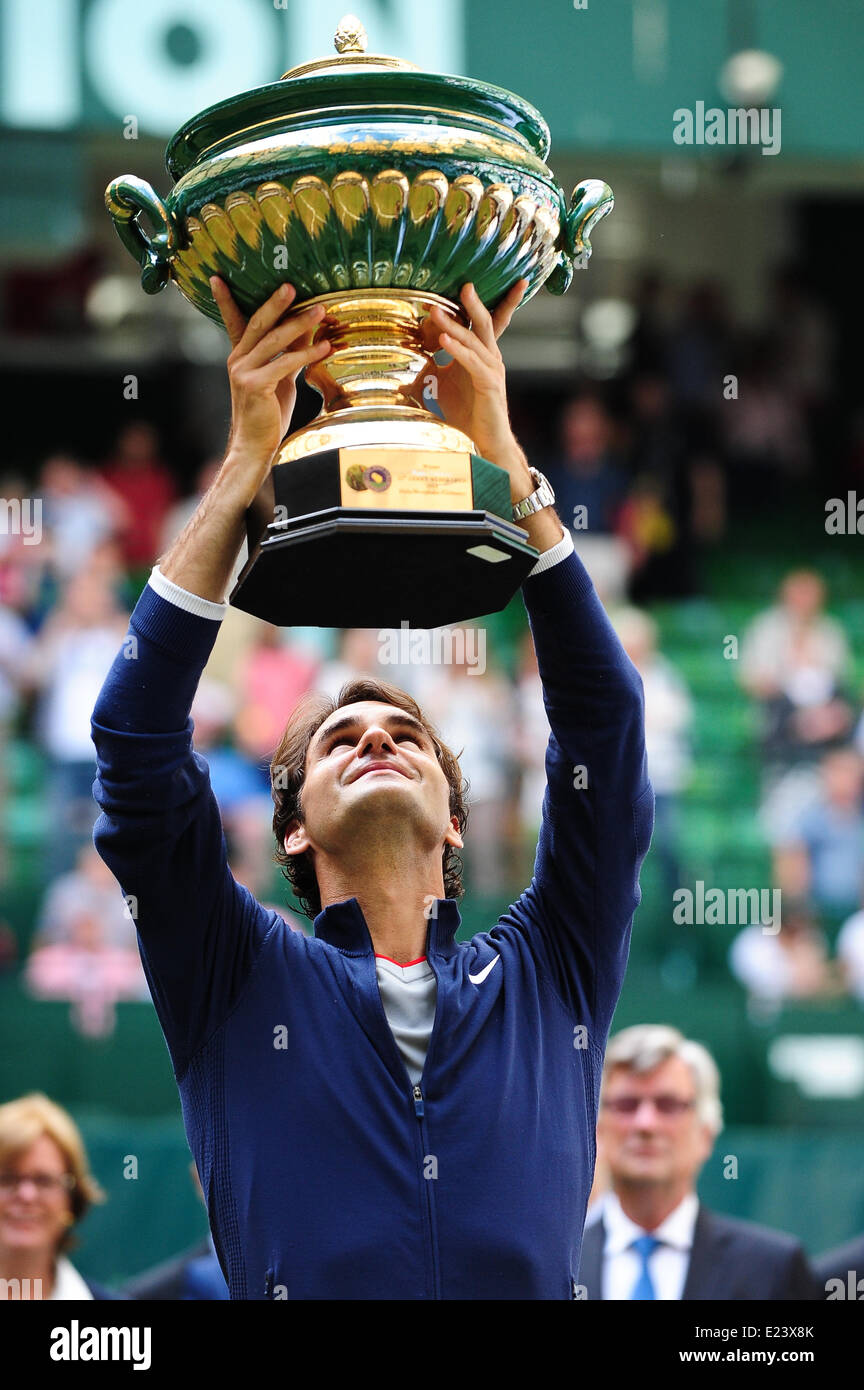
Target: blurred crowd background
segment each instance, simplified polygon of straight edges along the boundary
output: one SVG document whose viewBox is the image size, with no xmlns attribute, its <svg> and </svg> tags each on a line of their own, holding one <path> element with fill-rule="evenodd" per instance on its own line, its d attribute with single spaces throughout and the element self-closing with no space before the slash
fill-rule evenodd
<svg viewBox="0 0 864 1390">
<path fill-rule="evenodd" d="M 790 149 L 782 176 L 758 151 L 638 150 L 613 135 L 568 140 L 512 54 L 502 71 L 478 54 L 463 69 L 519 91 L 544 109 L 554 132 L 551 162 L 566 189 L 588 171 L 614 184 L 619 206 L 594 234 L 595 258 L 561 302 L 540 293 L 502 338 L 514 429 L 531 461 L 550 477 L 566 522 L 645 685 L 649 769 L 657 796 L 657 817 L 616 1025 L 670 1023 L 709 1046 L 720 1067 L 727 1128 L 699 1189 L 715 1207 L 795 1233 L 813 1253 L 864 1229 L 864 632 L 861 537 L 826 532 L 826 502 L 864 487 L 864 418 L 856 373 L 858 325 L 850 308 L 864 203 L 843 150 Z M 75 132 L 75 176 L 84 213 L 58 248 L 48 220 L 0 239 L 0 356 L 8 390 L 0 475 L 2 499 L 42 499 L 42 540 L 0 529 L 0 1100 L 37 1088 L 70 1109 L 81 1125 L 108 1202 L 87 1217 L 78 1266 L 107 1281 L 125 1279 L 190 1242 L 206 1228 L 190 1182 L 175 1085 L 138 960 L 133 923 L 114 880 L 92 848 L 94 756 L 89 717 L 147 575 L 189 518 L 218 468 L 228 424 L 224 336 L 197 318 L 173 288 L 149 301 L 101 211 L 101 185 L 126 167 L 167 188 L 156 135 L 124 142 L 117 127 Z M 357 673 L 392 679 L 419 699 L 460 759 L 470 787 L 463 936 L 487 927 L 529 881 L 540 817 L 548 727 L 524 608 L 518 596 L 504 612 L 475 623 L 462 664 L 383 666 L 377 630 L 278 629 L 231 608 L 194 703 L 195 746 L 208 760 L 236 877 L 301 932 L 310 929 L 273 863 L 268 760 L 296 701 L 311 687 L 332 692 Z M 782 926 L 673 919 L 676 892 L 781 889 Z M 0 140 L 7 168 L 46 149 L 57 170 L 61 136 L 24 127 Z M 794 102 L 802 80 L 793 63 L 777 103 Z M 319 398 L 303 388 L 296 424 L 317 413 Z M 741 1157 L 737 1182 L 723 1180 L 721 1154 Z M 795 4 L 795 40 L 801 42 L 810 7 Z M 121 1157 L 138 1156 L 136 1181 L 124 1181 Z M 728 5 L 729 13 L 758 18 L 765 7 Z"/>
</svg>

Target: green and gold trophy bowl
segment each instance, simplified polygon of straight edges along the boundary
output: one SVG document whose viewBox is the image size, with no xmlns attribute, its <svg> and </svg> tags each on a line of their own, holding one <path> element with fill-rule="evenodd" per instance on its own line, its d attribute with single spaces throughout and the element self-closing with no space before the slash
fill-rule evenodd
<svg viewBox="0 0 864 1390">
<path fill-rule="evenodd" d="M 229 600 L 233 605 L 279 625 L 433 627 L 498 611 L 510 600 L 538 557 L 523 529 L 512 522 L 508 473 L 476 453 L 474 442 L 432 412 L 434 361 L 424 343 L 423 323 L 435 304 L 468 326 L 459 291 L 469 280 L 491 310 L 519 278 L 528 279 L 523 304 L 543 286 L 559 295 L 591 254 L 590 231 L 614 204 L 608 184 L 583 180 L 568 202 L 545 162 L 551 137 L 540 112 L 516 95 L 485 83 L 427 72 L 399 59 L 366 53 L 363 26 L 349 15 L 336 30 L 337 55 L 293 68 L 280 80 L 212 106 L 182 126 L 167 146 L 166 166 L 176 183 L 164 202 L 147 182 L 127 174 L 110 182 L 105 201 L 124 245 L 140 264 L 144 291 L 158 293 L 171 278 L 194 307 L 221 324 L 208 279 L 215 274 L 226 280 L 240 308 L 249 316 L 286 280 L 297 290 L 287 318 L 318 302 L 327 310 L 319 329 L 333 344 L 326 359 L 306 370 L 306 379 L 323 396 L 323 409 L 311 424 L 285 438 L 266 482 L 246 514 L 248 558 Z"/>
</svg>

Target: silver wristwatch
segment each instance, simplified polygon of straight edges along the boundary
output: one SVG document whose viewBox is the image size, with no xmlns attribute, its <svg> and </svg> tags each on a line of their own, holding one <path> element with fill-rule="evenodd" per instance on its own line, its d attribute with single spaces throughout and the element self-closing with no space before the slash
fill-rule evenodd
<svg viewBox="0 0 864 1390">
<path fill-rule="evenodd" d="M 555 503 L 555 494 L 546 477 L 539 470 L 529 466 L 529 471 L 535 484 L 535 491 L 521 501 L 513 505 L 512 512 L 512 518 L 515 523 Z"/>
</svg>

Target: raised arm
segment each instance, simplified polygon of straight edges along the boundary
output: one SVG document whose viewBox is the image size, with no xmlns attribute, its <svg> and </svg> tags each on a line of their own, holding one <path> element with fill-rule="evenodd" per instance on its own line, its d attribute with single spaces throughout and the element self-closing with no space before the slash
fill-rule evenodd
<svg viewBox="0 0 864 1390">
<path fill-rule="evenodd" d="M 653 793 L 647 776 L 644 739 L 644 710 L 641 678 L 624 651 L 576 553 L 526 580 L 522 589 L 537 654 L 545 706 L 551 730 L 546 757 L 547 782 L 533 881 L 507 916 L 527 932 L 560 997 L 575 1009 L 574 1024 L 585 1023 L 593 1040 L 602 1050 L 620 990 L 628 954 L 632 916 L 640 900 L 638 872 L 650 842 L 653 823 Z"/>
<path fill-rule="evenodd" d="M 555 511 L 548 507 L 520 523 L 541 556 L 523 586 L 551 730 L 546 762 L 547 786 L 533 882 L 493 931 L 516 930 L 562 1000 L 602 1050 L 619 992 L 627 957 L 632 916 L 639 899 L 638 873 L 653 828 L 653 793 L 646 775 L 642 682 L 619 641 Z M 503 361 L 496 344 L 520 300 L 526 283 L 519 281 L 490 316 L 471 286 L 464 287 L 461 299 L 473 322 L 470 330 L 434 314 L 441 335 L 437 343 L 455 358 L 451 365 L 438 369 L 438 400 L 447 421 L 471 435 L 482 455 L 508 470 L 514 504 L 535 489 L 525 456 L 510 430 Z"/>
<path fill-rule="evenodd" d="M 232 394 L 232 430 L 227 454 L 217 476 L 189 523 L 153 572 L 132 614 L 128 633 L 100 692 L 90 725 L 98 759 L 94 794 L 103 811 L 93 831 L 96 848 L 117 878 L 138 930 L 143 962 L 178 1077 L 194 1053 L 220 1025 L 246 981 L 264 937 L 282 923 L 276 913 L 264 910 L 230 872 L 221 820 L 204 759 L 193 750 L 190 707 L 227 606 L 222 600 L 242 542 L 244 513 L 265 478 L 294 408 L 298 370 L 330 349 L 328 344 L 308 346 L 314 314 L 305 315 L 291 325 L 277 326 L 293 295 L 280 291 L 247 324 L 219 282 L 213 285 L 233 347 L 228 363 Z"/>
<path fill-rule="evenodd" d="M 325 357 L 331 346 L 325 338 L 312 347 L 309 340 L 324 311 L 321 305 L 311 307 L 291 323 L 279 323 L 295 297 L 293 287 L 283 284 L 247 322 L 221 279 L 213 277 L 210 283 L 233 348 L 227 360 L 232 404 L 232 422 L 226 457 L 214 481 L 190 521 L 161 560 L 160 571 L 169 580 L 201 598 L 221 603 L 244 538 L 244 515 L 269 473 L 277 449 L 288 429 L 296 400 L 296 378 L 302 368 Z"/>
</svg>

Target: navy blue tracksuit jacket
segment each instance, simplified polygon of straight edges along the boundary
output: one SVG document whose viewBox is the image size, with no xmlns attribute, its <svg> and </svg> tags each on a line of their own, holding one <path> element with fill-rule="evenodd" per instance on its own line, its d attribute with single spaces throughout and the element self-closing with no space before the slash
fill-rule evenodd
<svg viewBox="0 0 864 1390">
<path fill-rule="evenodd" d="M 329 905 L 315 918 L 313 939 L 293 932 L 233 879 L 205 758 L 193 751 L 189 709 L 220 624 L 179 609 L 146 585 L 131 617 L 130 632 L 104 683 L 91 722 L 98 757 L 96 847 L 133 903 L 142 958 L 179 1087 L 186 1130 L 204 1188 L 213 1236 L 232 1299 L 572 1299 L 595 1157 L 595 1121 L 604 1049 L 627 962 L 632 915 L 640 899 L 638 876 L 653 824 L 653 793 L 645 771 L 642 682 L 617 639 L 576 554 L 526 581 L 522 591 L 533 633 L 550 727 L 543 817 L 532 883 L 491 928 L 457 944 L 457 901 L 442 898 L 429 922 L 427 956 L 438 982 L 434 1026 L 420 1086 L 413 1088 L 382 1009 L 371 938 L 356 898 Z"/>
</svg>

